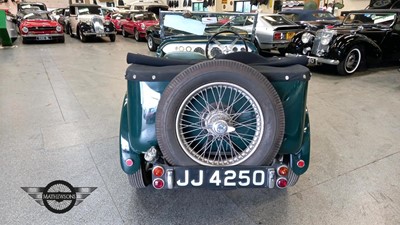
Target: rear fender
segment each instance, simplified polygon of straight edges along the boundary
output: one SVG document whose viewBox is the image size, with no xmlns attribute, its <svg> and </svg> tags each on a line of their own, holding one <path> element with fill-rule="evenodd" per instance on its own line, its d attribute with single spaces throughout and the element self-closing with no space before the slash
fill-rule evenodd
<svg viewBox="0 0 400 225">
<path fill-rule="evenodd" d="M 132 174 L 139 170 L 140 167 L 142 162 L 140 161 L 142 160 L 139 154 L 132 149 L 130 144 L 129 131 L 128 125 L 127 104 L 128 100 L 127 95 L 126 93 L 123 102 L 121 113 L 120 126 L 119 144 L 120 152 L 120 163 L 122 168 L 124 172 L 128 174 Z M 133 161 L 133 165 L 129 166 L 125 163 L 127 159 L 131 159 Z"/>
</svg>

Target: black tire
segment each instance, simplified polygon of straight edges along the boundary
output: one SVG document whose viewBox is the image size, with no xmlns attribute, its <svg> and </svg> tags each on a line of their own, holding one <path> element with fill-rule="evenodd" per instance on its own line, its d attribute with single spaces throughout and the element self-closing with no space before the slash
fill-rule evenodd
<svg viewBox="0 0 400 225">
<path fill-rule="evenodd" d="M 284 134 L 284 113 L 281 101 L 275 89 L 263 75 L 253 68 L 239 62 L 228 60 L 211 60 L 196 64 L 184 70 L 171 81 L 163 93 L 158 106 L 158 111 L 163 113 L 156 113 L 156 131 L 158 143 L 161 151 L 168 162 L 173 165 L 188 166 L 201 164 L 207 166 L 258 165 L 267 165 L 271 163 L 279 150 Z M 187 114 L 198 115 L 195 122 L 185 122 L 190 119 Z M 218 145 L 218 158 L 216 159 L 214 143 Z M 214 90 L 219 93 L 225 93 L 213 98 L 211 92 L 214 94 Z M 196 143 L 187 139 L 191 138 L 197 139 Z M 194 102 L 199 95 L 204 97 L 199 97 L 200 101 Z M 191 104 L 198 106 L 193 111 Z M 204 146 L 204 152 L 199 156 L 199 150 L 203 151 Z M 236 102 L 236 97 L 242 100 Z M 224 148 L 223 153 L 220 147 Z M 193 137 L 197 131 L 197 136 Z M 210 157 L 215 157 L 211 161 Z"/>
<path fill-rule="evenodd" d="M 144 174 L 142 169 L 141 167 L 138 171 L 132 174 L 128 174 L 128 180 L 130 185 L 134 188 L 139 189 L 147 187 L 151 182 L 151 179 L 149 175 L 147 176 Z"/>
<path fill-rule="evenodd" d="M 134 39 L 139 42 L 140 40 L 141 42 L 140 34 L 136 28 L 134 31 Z"/>
<path fill-rule="evenodd" d="M 29 41 L 25 38 L 22 38 L 22 42 L 23 44 L 27 44 L 28 42 Z"/>
<path fill-rule="evenodd" d="M 295 174 L 290 168 L 287 179 L 288 181 L 288 186 L 293 186 L 298 182 L 299 176 L 300 175 Z"/>
<path fill-rule="evenodd" d="M 346 54 L 346 57 L 341 61 L 340 62 L 337 67 L 338 73 L 341 75 L 350 75 L 357 71 L 360 67 L 362 63 L 364 55 L 364 51 L 362 47 L 357 45 L 355 45 L 348 50 Z"/>
<path fill-rule="evenodd" d="M 77 34 L 81 42 L 86 42 L 87 41 L 87 37 L 79 30 L 77 28 Z"/>
<path fill-rule="evenodd" d="M 148 34 L 147 39 L 147 46 L 149 50 L 153 52 L 156 51 L 157 47 L 154 41 L 154 39 L 152 35 L 150 34 Z"/>
<path fill-rule="evenodd" d="M 59 43 L 65 43 L 65 37 L 63 37 L 59 39 Z"/>
<path fill-rule="evenodd" d="M 279 48 L 278 51 L 281 56 L 285 56 L 286 52 L 286 48 Z"/>
<path fill-rule="evenodd" d="M 128 34 L 125 30 L 123 26 L 122 29 L 122 36 L 124 37 L 128 37 Z"/>
<path fill-rule="evenodd" d="M 64 29 L 65 30 L 65 34 L 69 35 L 70 33 L 70 29 L 68 25 L 66 25 Z"/>
<path fill-rule="evenodd" d="M 115 42 L 116 39 L 116 35 L 114 34 L 110 34 L 109 37 L 111 42 Z"/>
</svg>

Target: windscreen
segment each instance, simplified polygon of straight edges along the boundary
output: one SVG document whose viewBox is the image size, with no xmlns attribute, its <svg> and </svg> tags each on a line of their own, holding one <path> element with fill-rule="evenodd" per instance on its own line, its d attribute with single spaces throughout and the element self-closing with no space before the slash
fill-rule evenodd
<svg viewBox="0 0 400 225">
<path fill-rule="evenodd" d="M 377 25 L 385 27 L 390 27 L 394 22 L 396 18 L 396 13 L 374 13 L 366 12 L 364 13 L 351 13 L 345 18 L 343 22 L 344 24 L 359 25 Z"/>
<path fill-rule="evenodd" d="M 234 31 L 240 34 L 245 37 L 249 37 L 253 32 L 246 32 L 246 30 L 240 28 L 246 26 L 253 25 L 252 21 L 256 20 L 257 14 L 253 14 L 247 13 L 248 14 L 238 13 L 224 13 L 202 12 L 180 13 L 174 12 L 170 12 L 162 11 L 160 15 L 162 24 L 160 24 L 163 29 L 163 36 L 186 35 L 204 35 L 209 36 L 221 31 L 229 30 Z"/>
</svg>

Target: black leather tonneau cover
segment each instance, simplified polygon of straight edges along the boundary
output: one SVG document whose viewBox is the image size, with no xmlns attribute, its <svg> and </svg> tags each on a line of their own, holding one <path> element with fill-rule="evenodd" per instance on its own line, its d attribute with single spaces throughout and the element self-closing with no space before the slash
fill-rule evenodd
<svg viewBox="0 0 400 225">
<path fill-rule="evenodd" d="M 213 60 L 224 59 L 238 61 L 254 68 L 266 77 L 269 81 L 287 81 L 300 80 L 302 81 L 309 80 L 311 75 L 308 68 L 306 67 L 307 61 L 307 57 L 286 58 L 272 57 L 266 58 L 253 53 L 246 53 L 240 52 L 223 55 Z M 170 81 L 178 74 L 189 67 L 204 60 L 180 60 L 152 57 L 139 54 L 128 53 L 127 60 L 130 65 L 126 71 L 126 80 L 149 81 Z"/>
</svg>

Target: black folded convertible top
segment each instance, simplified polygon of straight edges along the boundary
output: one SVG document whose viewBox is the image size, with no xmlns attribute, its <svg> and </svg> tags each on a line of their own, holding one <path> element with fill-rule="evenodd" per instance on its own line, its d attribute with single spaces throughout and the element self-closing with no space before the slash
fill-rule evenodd
<svg viewBox="0 0 400 225">
<path fill-rule="evenodd" d="M 223 55 L 213 60 L 223 59 L 240 62 L 252 67 L 258 71 L 271 81 L 288 81 L 299 80 L 304 81 L 309 80 L 311 75 L 309 69 L 305 66 L 307 63 L 307 57 L 286 58 L 272 57 L 266 58 L 253 53 L 248 53 L 240 52 Z M 127 60 L 130 65 L 126 71 L 126 80 L 147 81 L 170 81 L 178 74 L 189 67 L 204 60 L 180 60 L 152 57 L 138 54 L 128 53 Z"/>
</svg>

